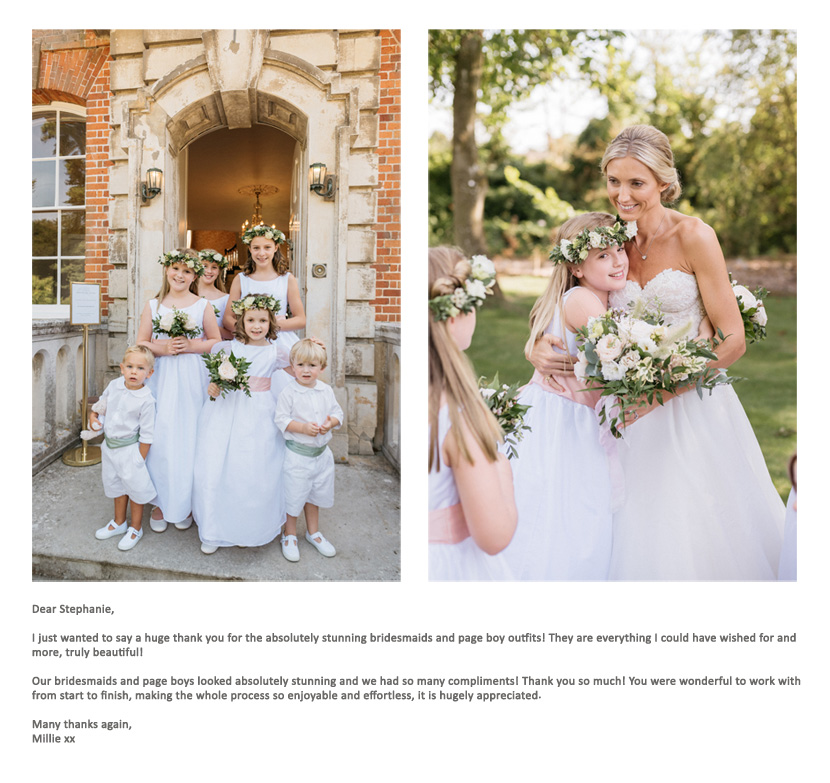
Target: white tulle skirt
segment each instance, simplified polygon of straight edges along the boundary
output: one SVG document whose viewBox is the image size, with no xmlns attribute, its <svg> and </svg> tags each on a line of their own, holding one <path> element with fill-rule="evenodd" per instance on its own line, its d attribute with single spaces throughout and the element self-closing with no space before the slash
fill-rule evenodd
<svg viewBox="0 0 830 783">
<path fill-rule="evenodd" d="M 452 544 L 430 543 L 428 552 L 430 581 L 511 581 L 514 577 L 502 553 L 495 555 L 488 555 L 475 544 L 471 536 L 458 543 Z"/>
<path fill-rule="evenodd" d="M 617 447 L 625 477 L 625 494 L 622 506 L 614 515 L 613 546 L 609 578 L 617 580 L 773 580 L 777 578 L 785 513 L 784 505 L 773 484 L 754 433 L 733 387 L 721 386 L 700 398 L 693 390 L 673 399 L 627 427 Z"/>
<path fill-rule="evenodd" d="M 607 578 L 612 546 L 612 497 L 608 455 L 600 443 L 597 416 L 592 408 L 545 390 L 537 384 L 531 382 L 521 392 L 519 402 L 531 406 L 523 420 L 532 428 L 517 445 L 518 457 L 511 459 L 518 516 L 517 530 L 511 543 L 503 553 L 517 580 L 603 580 Z"/>
</svg>

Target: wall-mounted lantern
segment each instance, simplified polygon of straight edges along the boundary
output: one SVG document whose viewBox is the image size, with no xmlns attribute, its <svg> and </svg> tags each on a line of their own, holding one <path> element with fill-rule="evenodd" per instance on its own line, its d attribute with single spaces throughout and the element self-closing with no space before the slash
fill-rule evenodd
<svg viewBox="0 0 830 783">
<path fill-rule="evenodd" d="M 161 192 L 162 184 L 162 171 L 157 168 L 148 168 L 146 175 L 146 181 L 141 183 L 141 194 L 142 202 L 146 202 L 152 199 Z"/>
<path fill-rule="evenodd" d="M 334 196 L 336 179 L 335 175 L 327 175 L 327 168 L 325 164 L 321 163 L 315 163 L 310 166 L 309 177 L 311 191 L 327 200 L 333 200 Z"/>
</svg>

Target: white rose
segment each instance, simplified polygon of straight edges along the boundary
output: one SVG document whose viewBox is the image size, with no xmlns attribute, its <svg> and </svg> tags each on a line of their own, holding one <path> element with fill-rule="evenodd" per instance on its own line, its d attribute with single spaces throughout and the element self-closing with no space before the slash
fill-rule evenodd
<svg viewBox="0 0 830 783">
<path fill-rule="evenodd" d="M 185 319 L 184 328 L 185 330 L 190 331 L 197 329 L 197 323 L 189 313 Z"/>
<path fill-rule="evenodd" d="M 605 241 L 601 234 L 595 231 L 590 231 L 588 237 L 589 243 L 592 248 L 598 248 L 602 247 Z"/>
<path fill-rule="evenodd" d="M 225 359 L 220 365 L 218 369 L 218 374 L 222 379 L 230 381 L 234 380 L 238 374 L 236 368 L 230 363 L 229 359 Z"/>
<path fill-rule="evenodd" d="M 222 255 L 217 253 L 213 255 L 213 259 L 217 262 L 221 262 L 222 260 Z"/>
<path fill-rule="evenodd" d="M 488 258 L 482 255 L 476 255 L 471 258 L 472 272 L 472 277 L 477 280 L 488 280 L 496 275 L 494 263 Z"/>
<path fill-rule="evenodd" d="M 572 243 L 570 240 L 564 239 L 560 242 L 560 250 L 565 257 L 570 260 L 569 251 L 570 247 Z"/>
<path fill-rule="evenodd" d="M 625 374 L 624 368 L 614 361 L 601 363 L 601 371 L 604 379 L 610 381 L 621 380 Z"/>
<path fill-rule="evenodd" d="M 607 334 L 600 338 L 596 345 L 596 352 L 601 362 L 609 362 L 615 360 L 621 353 L 623 346 L 617 335 L 611 334 Z"/>
<path fill-rule="evenodd" d="M 174 320 L 174 314 L 171 312 L 162 315 L 159 322 L 161 330 L 167 332 L 172 328 Z"/>
<path fill-rule="evenodd" d="M 751 321 L 761 326 L 765 326 L 767 322 L 767 315 L 763 304 L 759 302 L 757 312 L 751 317 Z"/>
<path fill-rule="evenodd" d="M 465 286 L 468 295 L 471 297 L 482 300 L 486 298 L 487 292 L 484 283 L 480 280 L 470 280 L 466 281 Z"/>
<path fill-rule="evenodd" d="M 626 370 L 632 369 L 638 365 L 640 361 L 640 357 L 639 353 L 633 350 L 628 350 L 619 360 L 619 364 Z"/>
<path fill-rule="evenodd" d="M 758 305 L 758 301 L 750 291 L 746 288 L 744 286 L 735 284 L 733 286 L 733 290 L 741 306 L 742 310 L 750 309 Z"/>
<path fill-rule="evenodd" d="M 630 339 L 634 342 L 642 349 L 648 352 L 653 352 L 657 347 L 652 335 L 653 335 L 654 326 L 643 321 L 636 321 L 631 325 L 630 332 Z"/>
<path fill-rule="evenodd" d="M 247 296 L 243 301 L 243 302 L 245 309 L 247 309 L 251 307 L 254 303 L 254 298 L 250 296 Z"/>
<path fill-rule="evenodd" d="M 638 230 L 636 221 L 630 221 L 625 224 L 625 233 L 627 238 L 630 239 L 637 235 Z"/>
</svg>

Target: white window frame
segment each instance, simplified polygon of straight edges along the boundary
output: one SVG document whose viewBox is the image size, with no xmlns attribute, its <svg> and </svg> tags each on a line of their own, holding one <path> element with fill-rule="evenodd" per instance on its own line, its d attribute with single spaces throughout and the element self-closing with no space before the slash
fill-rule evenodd
<svg viewBox="0 0 830 783">
<path fill-rule="evenodd" d="M 51 111 L 58 113 L 63 113 L 87 120 L 87 115 L 85 107 L 70 103 L 56 101 L 49 104 L 32 106 L 32 119 L 37 114 L 42 112 Z M 70 306 L 68 302 L 64 304 L 36 305 L 32 303 L 32 319 L 61 319 L 70 320 Z M 85 193 L 84 206 L 80 208 L 67 208 L 59 206 L 39 208 L 30 208 L 33 214 L 38 211 L 48 212 L 75 211 L 86 211 L 86 183 L 85 181 Z M 61 258 L 60 227 L 61 223 L 59 219 L 58 251 L 59 267 Z M 84 156 L 63 156 L 70 158 L 86 158 L 86 143 Z M 67 259 L 77 259 L 79 256 L 67 256 Z"/>
</svg>

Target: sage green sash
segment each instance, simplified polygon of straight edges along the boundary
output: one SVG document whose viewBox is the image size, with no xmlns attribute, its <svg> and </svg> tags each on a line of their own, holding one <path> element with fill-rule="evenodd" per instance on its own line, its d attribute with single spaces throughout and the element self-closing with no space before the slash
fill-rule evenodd
<svg viewBox="0 0 830 783">
<path fill-rule="evenodd" d="M 112 449 L 119 448 L 131 445 L 139 441 L 139 432 L 136 432 L 134 435 L 127 438 L 111 438 L 105 435 L 105 441 L 107 446 Z"/>
<path fill-rule="evenodd" d="M 309 457 L 316 457 L 324 453 L 327 447 L 325 446 L 316 447 L 303 444 L 291 439 L 287 439 L 285 442 L 286 447 L 290 450 L 298 454 Z"/>
</svg>

